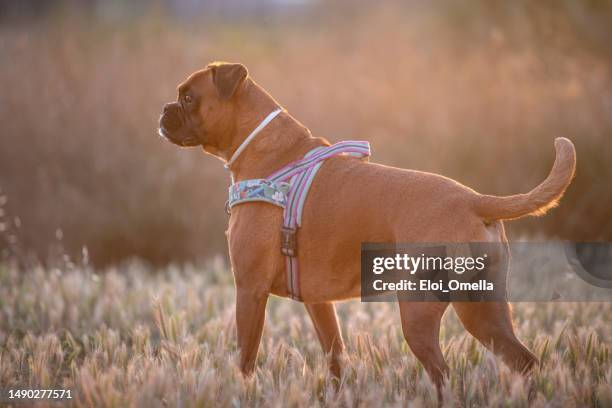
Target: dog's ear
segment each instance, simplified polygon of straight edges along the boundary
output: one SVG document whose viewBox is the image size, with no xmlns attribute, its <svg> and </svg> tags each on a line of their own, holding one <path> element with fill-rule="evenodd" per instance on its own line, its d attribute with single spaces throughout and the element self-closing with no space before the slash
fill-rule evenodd
<svg viewBox="0 0 612 408">
<path fill-rule="evenodd" d="M 245 66 L 239 63 L 214 63 L 209 65 L 212 71 L 212 79 L 219 96 L 222 100 L 227 100 L 231 98 L 239 87 L 245 80 L 248 76 L 248 72 Z"/>
</svg>

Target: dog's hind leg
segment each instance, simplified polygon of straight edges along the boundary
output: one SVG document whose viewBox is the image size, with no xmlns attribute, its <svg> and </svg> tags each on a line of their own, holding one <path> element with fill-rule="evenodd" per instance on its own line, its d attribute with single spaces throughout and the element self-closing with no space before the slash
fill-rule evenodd
<svg viewBox="0 0 612 408">
<path fill-rule="evenodd" d="M 399 305 L 403 334 L 411 350 L 422 364 L 433 382 L 437 386 L 439 400 L 441 396 L 441 388 L 448 375 L 449 369 L 445 361 L 440 348 L 439 339 L 440 321 L 449 303 L 441 302 L 412 302 L 400 301 Z"/>
<path fill-rule="evenodd" d="M 465 328 L 485 346 L 493 352 L 501 356 L 505 363 L 514 370 L 525 373 L 538 364 L 538 360 L 516 337 L 512 323 L 510 307 L 507 302 L 454 302 L 453 306 Z"/>
<path fill-rule="evenodd" d="M 340 379 L 341 373 L 341 367 L 340 358 L 344 350 L 344 344 L 334 304 L 330 302 L 320 303 L 304 304 L 311 318 L 319 340 L 324 352 L 328 357 L 330 371 L 335 378 Z"/>
</svg>

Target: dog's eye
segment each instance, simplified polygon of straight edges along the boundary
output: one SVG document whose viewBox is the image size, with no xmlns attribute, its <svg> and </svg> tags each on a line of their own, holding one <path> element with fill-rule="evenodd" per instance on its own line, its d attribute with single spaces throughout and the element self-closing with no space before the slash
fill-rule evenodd
<svg viewBox="0 0 612 408">
<path fill-rule="evenodd" d="M 186 104 L 191 104 L 193 101 L 193 97 L 191 95 L 187 94 L 185 94 L 183 99 Z"/>
</svg>

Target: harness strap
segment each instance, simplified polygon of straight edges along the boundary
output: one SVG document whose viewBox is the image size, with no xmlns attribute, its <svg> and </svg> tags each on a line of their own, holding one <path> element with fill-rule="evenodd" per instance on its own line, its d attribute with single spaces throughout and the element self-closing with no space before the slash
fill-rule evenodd
<svg viewBox="0 0 612 408">
<path fill-rule="evenodd" d="M 358 141 L 343 141 L 328 147 L 320 146 L 307 153 L 303 159 L 291 163 L 269 176 L 267 180 L 279 182 L 290 178 L 290 188 L 284 212 L 283 226 L 281 230 L 281 252 L 285 257 L 287 280 L 287 289 L 290 297 L 295 300 L 302 301 L 301 295 L 299 266 L 298 261 L 297 230 L 301 224 L 302 212 L 308 192 L 316 174 L 322 165 L 324 160 L 333 156 L 341 154 L 346 154 L 358 157 L 369 157 L 370 153 L 369 143 Z"/>
<path fill-rule="evenodd" d="M 269 180 L 279 181 L 283 181 L 298 173 L 302 172 L 306 168 L 317 162 L 321 161 L 338 154 L 345 153 L 358 157 L 368 157 L 370 154 L 369 142 L 357 141 L 342 141 L 328 147 L 320 147 L 313 150 L 309 153 L 315 152 L 309 158 L 308 153 L 304 159 L 298 160 L 287 165 L 268 177 Z"/>
<path fill-rule="evenodd" d="M 343 141 L 330 146 L 320 146 L 308 152 L 303 159 L 297 160 L 283 167 L 265 179 L 244 180 L 230 186 L 228 208 L 241 203 L 252 201 L 264 201 L 284 208 L 283 223 L 281 230 L 281 253 L 285 256 L 287 279 L 287 289 L 291 299 L 302 301 L 298 257 L 297 232 L 302 223 L 302 214 L 307 195 L 314 179 L 324 160 L 337 155 L 343 154 L 363 158 L 370 157 L 370 147 L 368 142 L 362 141 Z"/>
</svg>

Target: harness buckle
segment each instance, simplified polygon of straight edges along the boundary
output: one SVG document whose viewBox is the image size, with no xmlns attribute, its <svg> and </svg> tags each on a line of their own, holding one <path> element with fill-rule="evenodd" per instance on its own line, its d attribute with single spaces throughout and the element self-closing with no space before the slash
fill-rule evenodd
<svg viewBox="0 0 612 408">
<path fill-rule="evenodd" d="M 292 228 L 283 226 L 281 229 L 281 253 L 286 256 L 293 257 L 297 256 L 297 227 Z"/>
</svg>

